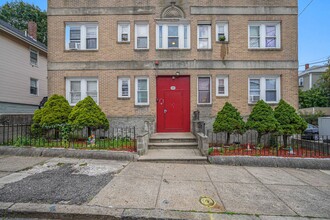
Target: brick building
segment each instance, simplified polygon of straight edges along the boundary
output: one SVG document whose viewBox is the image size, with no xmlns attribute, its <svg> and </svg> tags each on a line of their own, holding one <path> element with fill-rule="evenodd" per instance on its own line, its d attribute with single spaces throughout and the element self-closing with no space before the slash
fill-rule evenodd
<svg viewBox="0 0 330 220">
<path fill-rule="evenodd" d="M 141 132 L 148 124 L 154 132 L 191 132 L 193 112 L 199 110 L 201 120 L 206 121 L 207 128 L 211 128 L 214 118 L 226 101 L 231 102 L 245 117 L 249 114 L 256 101 L 262 99 L 275 107 L 281 98 L 298 108 L 297 17 L 297 0 L 278 0 L 274 1 L 258 0 L 186 0 L 59 0 L 48 0 L 48 29 L 49 33 L 48 58 L 48 66 L 49 94 L 57 94 L 64 95 L 72 105 L 90 94 L 110 119 L 111 126 L 120 126 L 136 125 Z"/>
</svg>

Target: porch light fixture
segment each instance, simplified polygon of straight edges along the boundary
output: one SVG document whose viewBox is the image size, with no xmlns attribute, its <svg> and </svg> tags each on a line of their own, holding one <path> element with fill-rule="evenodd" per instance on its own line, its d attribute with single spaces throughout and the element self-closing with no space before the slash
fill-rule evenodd
<svg viewBox="0 0 330 220">
<path fill-rule="evenodd" d="M 176 75 L 179 76 L 180 74 L 179 70 L 178 72 L 177 70 Z"/>
</svg>

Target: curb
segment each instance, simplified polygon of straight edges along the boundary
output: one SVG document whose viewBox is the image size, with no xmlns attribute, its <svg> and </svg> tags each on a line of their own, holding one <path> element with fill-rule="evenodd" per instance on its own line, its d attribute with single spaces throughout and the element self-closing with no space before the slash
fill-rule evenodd
<svg viewBox="0 0 330 220">
<path fill-rule="evenodd" d="M 317 169 L 330 170 L 330 158 L 297 158 L 275 157 L 266 157 L 258 156 L 260 157 L 250 156 L 209 156 L 208 161 L 212 164 L 222 165 L 239 166 L 243 166 L 266 167 L 283 167 L 290 168 L 313 169 Z"/>
<path fill-rule="evenodd" d="M 50 149 L 46 148 L 37 148 L 33 147 L 29 148 L 16 147 L 6 146 L 0 146 L 0 155 L 26 156 L 37 157 L 65 157 L 72 158 L 95 159 L 118 160 L 137 161 L 138 157 L 137 153 L 127 152 L 121 152 L 101 150 L 86 150 L 66 149 L 54 148 Z"/>
<path fill-rule="evenodd" d="M 275 219 L 280 216 L 271 216 L 231 213 L 217 213 L 189 211 L 176 211 L 156 209 L 140 209 L 118 208 L 112 208 L 95 206 L 81 205 L 69 205 L 47 204 L 25 203 L 4 203 L 0 202 L 0 217 L 8 218 L 12 217 L 17 218 L 32 218 L 67 219 L 77 219 L 81 220 L 100 219 L 104 219 L 115 220 L 120 219 L 133 220 L 137 219 L 150 220 L 162 219 L 171 220 L 199 220 L 222 219 L 258 220 L 271 219 Z"/>
</svg>

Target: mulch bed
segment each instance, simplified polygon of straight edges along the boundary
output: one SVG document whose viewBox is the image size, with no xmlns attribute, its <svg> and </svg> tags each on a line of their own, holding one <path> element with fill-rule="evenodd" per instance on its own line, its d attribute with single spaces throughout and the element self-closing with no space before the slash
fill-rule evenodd
<svg viewBox="0 0 330 220">
<path fill-rule="evenodd" d="M 299 147 L 297 148 L 293 148 L 290 152 L 290 149 L 286 149 L 282 147 L 278 150 L 275 148 L 265 147 L 261 149 L 257 149 L 257 148 L 251 144 L 249 150 L 246 145 L 239 145 L 241 146 L 234 145 L 230 145 L 232 146 L 224 147 L 218 147 L 212 148 L 214 149 L 210 151 L 210 156 L 265 156 L 270 156 L 291 157 L 314 158 L 330 158 L 330 153 L 324 152 L 317 150 L 310 150 L 303 148 Z"/>
</svg>

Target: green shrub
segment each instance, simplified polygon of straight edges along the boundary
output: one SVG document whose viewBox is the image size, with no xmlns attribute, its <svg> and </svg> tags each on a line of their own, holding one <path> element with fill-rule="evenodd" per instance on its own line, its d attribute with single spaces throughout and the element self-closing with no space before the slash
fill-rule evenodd
<svg viewBox="0 0 330 220">
<path fill-rule="evenodd" d="M 81 129 L 85 127 L 88 127 L 89 134 L 87 135 L 90 135 L 90 129 L 97 129 L 102 128 L 106 130 L 109 128 L 109 122 L 106 116 L 102 111 L 100 108 L 90 96 L 88 96 L 83 100 L 77 103 L 77 104 L 72 110 L 69 116 L 69 123 L 72 127 L 74 129 Z"/>
<path fill-rule="evenodd" d="M 43 129 L 45 130 L 53 128 L 57 129 L 63 125 L 68 123 L 68 117 L 71 111 L 71 107 L 68 102 L 63 96 L 57 95 L 56 94 L 51 96 L 45 104 L 43 108 L 36 110 L 34 114 L 33 119 L 32 132 L 41 134 L 40 133 Z"/>
<path fill-rule="evenodd" d="M 295 109 L 290 105 L 283 100 L 280 100 L 279 105 L 275 108 L 274 115 L 279 124 L 279 129 L 281 133 L 283 136 L 284 146 L 287 147 L 287 137 L 293 134 L 299 134 L 303 132 L 307 127 L 307 124 L 304 119 L 303 119 L 297 114 Z"/>
<path fill-rule="evenodd" d="M 31 130 L 34 135 L 40 134 L 42 133 L 42 129 L 40 124 L 42 116 L 42 110 L 40 109 L 36 109 L 38 110 L 35 110 L 33 117 L 33 123 L 31 127 Z"/>
<path fill-rule="evenodd" d="M 222 132 L 227 132 L 226 143 L 229 144 L 230 140 L 230 135 L 233 133 L 237 133 L 241 134 L 245 132 L 246 131 L 245 127 L 245 123 L 243 119 L 238 111 L 234 106 L 227 102 L 226 102 L 224 106 L 221 111 L 219 111 L 215 120 L 213 124 L 213 130 L 215 133 Z"/>
<path fill-rule="evenodd" d="M 260 144 L 260 142 L 262 135 L 272 132 L 278 131 L 278 128 L 279 124 L 275 118 L 273 109 L 266 103 L 262 100 L 261 100 L 256 103 L 248 119 L 247 124 L 246 124 L 248 129 L 256 130 L 258 134 L 257 139 L 257 144 Z"/>
</svg>

